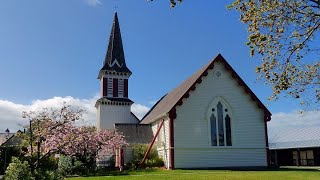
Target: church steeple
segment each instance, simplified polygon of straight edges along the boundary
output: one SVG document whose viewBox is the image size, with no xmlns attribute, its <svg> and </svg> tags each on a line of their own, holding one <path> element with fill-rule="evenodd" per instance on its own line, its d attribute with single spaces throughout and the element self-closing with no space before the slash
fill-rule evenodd
<svg viewBox="0 0 320 180">
<path fill-rule="evenodd" d="M 106 98 L 112 98 L 112 101 L 129 101 L 128 94 L 128 81 L 131 74 L 131 71 L 127 68 L 125 60 L 124 52 L 121 35 L 118 17 L 117 13 L 115 13 L 112 27 L 111 31 L 107 50 L 106 55 L 104 60 L 104 64 L 102 68 L 99 72 L 98 78 L 101 83 L 101 97 Z"/>
<path fill-rule="evenodd" d="M 131 74 L 131 71 L 127 68 L 125 60 L 124 50 L 123 48 L 121 34 L 118 17 L 117 12 L 115 12 L 113 23 L 113 24 L 110 35 L 109 42 L 103 66 L 99 73 L 98 79 L 100 79 L 107 71 L 111 72 L 124 73 Z"/>
<path fill-rule="evenodd" d="M 115 123 L 139 123 L 139 120 L 132 114 L 130 109 L 132 104 L 135 103 L 129 99 L 128 94 L 129 79 L 132 72 L 127 68 L 125 60 L 124 51 L 122 43 L 120 28 L 117 13 L 115 13 L 112 27 L 109 42 L 103 67 L 99 72 L 98 78 L 100 82 L 101 97 L 97 101 L 95 105 L 97 109 L 97 125 L 98 129 L 105 129 L 114 128 Z"/>
<path fill-rule="evenodd" d="M 131 72 L 126 65 L 119 23 L 117 13 L 115 13 L 108 46 L 102 69 L 99 72 L 98 78 L 100 82 L 101 97 L 97 100 L 95 106 L 97 110 L 97 120 L 96 124 L 97 126 L 97 130 L 110 129 L 115 129 L 117 124 L 139 124 L 139 120 L 131 111 L 131 106 L 134 102 L 129 99 L 128 94 L 128 82 Z M 105 161 L 105 158 L 109 159 L 109 156 L 101 157 L 97 158 L 97 162 Z"/>
</svg>

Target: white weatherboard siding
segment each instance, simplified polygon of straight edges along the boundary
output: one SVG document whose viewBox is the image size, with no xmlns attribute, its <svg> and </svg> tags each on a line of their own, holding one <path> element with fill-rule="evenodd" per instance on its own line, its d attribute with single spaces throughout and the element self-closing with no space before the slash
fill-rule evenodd
<svg viewBox="0 0 320 180">
<path fill-rule="evenodd" d="M 97 109 L 97 115 L 98 129 L 109 129 L 114 128 L 114 124 L 117 123 L 137 123 L 135 119 L 133 118 L 132 117 L 130 109 L 130 106 L 121 106 L 100 104 Z"/>
<path fill-rule="evenodd" d="M 230 73 L 226 71 L 221 63 L 215 63 L 214 69 L 209 71 L 207 76 L 202 78 L 202 83 L 196 85 L 195 91 L 191 91 L 189 98 L 183 100 L 183 104 L 177 107 L 177 117 L 174 121 L 174 148 L 175 168 L 196 168 L 219 167 L 228 167 L 267 166 L 265 135 L 264 122 L 264 114 L 262 110 L 257 107 L 256 102 L 252 101 L 249 95 L 245 93 L 244 88 L 238 85 L 237 81 L 232 78 Z M 232 147 L 221 147 L 211 146 L 210 141 L 210 123 L 208 115 L 208 111 L 212 108 L 210 106 L 216 97 L 223 98 L 230 108 L 231 112 Z M 218 79 L 217 74 L 218 71 L 222 74 Z"/>
<path fill-rule="evenodd" d="M 250 167 L 263 166 L 267 166 L 266 162 L 266 156 L 262 156 L 266 154 L 265 149 L 255 149 L 251 150 L 239 149 L 214 149 L 210 148 L 210 149 L 199 148 L 195 149 L 180 149 L 176 148 L 175 151 L 175 168 L 199 168 L 222 167 Z"/>
<path fill-rule="evenodd" d="M 158 154 L 163 160 L 166 168 L 168 168 L 170 159 L 169 156 L 169 138 L 170 140 L 169 133 L 169 118 L 167 117 L 164 118 L 164 123 L 155 142 L 153 147 L 157 148 Z M 152 130 L 154 135 L 155 135 L 160 125 L 161 121 L 160 119 L 152 124 Z"/>
</svg>

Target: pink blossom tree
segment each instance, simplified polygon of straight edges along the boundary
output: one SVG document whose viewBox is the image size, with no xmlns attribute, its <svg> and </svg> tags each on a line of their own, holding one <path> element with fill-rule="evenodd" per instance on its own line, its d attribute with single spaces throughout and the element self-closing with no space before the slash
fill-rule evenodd
<svg viewBox="0 0 320 180">
<path fill-rule="evenodd" d="M 103 130 L 97 131 L 95 127 L 91 126 L 79 126 L 75 123 L 82 120 L 83 110 L 75 107 L 69 106 L 64 103 L 62 109 L 51 109 L 45 108 L 40 111 L 23 112 L 23 117 L 29 119 L 30 125 L 28 128 L 28 133 L 24 134 L 24 138 L 29 145 L 29 151 L 31 155 L 35 152 L 37 152 L 37 161 L 31 163 L 36 169 L 39 164 L 39 161 L 43 158 L 47 157 L 53 154 L 63 154 L 76 157 L 83 161 L 87 159 L 94 160 L 98 154 L 113 153 L 115 148 L 121 147 L 126 144 L 123 135 L 115 130 Z M 38 148 L 34 152 L 34 147 Z"/>
</svg>

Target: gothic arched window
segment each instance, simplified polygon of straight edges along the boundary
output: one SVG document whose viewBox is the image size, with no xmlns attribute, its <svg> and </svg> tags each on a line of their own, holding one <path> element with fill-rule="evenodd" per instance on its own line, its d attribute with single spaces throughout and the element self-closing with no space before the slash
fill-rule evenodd
<svg viewBox="0 0 320 180">
<path fill-rule="evenodd" d="M 210 120 L 210 125 L 211 145 L 214 146 L 232 146 L 232 139 L 231 132 L 232 134 L 231 127 L 231 121 L 230 108 L 224 103 L 220 100 L 214 102 L 212 108 L 211 107 L 210 117 L 209 122 Z"/>
</svg>

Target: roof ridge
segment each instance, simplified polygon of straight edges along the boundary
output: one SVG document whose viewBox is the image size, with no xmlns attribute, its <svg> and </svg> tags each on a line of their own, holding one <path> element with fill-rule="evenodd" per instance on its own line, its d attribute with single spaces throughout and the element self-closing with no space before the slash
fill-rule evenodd
<svg viewBox="0 0 320 180">
<path fill-rule="evenodd" d="M 215 62 L 222 62 L 227 70 L 231 71 L 232 77 L 238 80 L 239 85 L 244 87 L 246 93 L 250 95 L 252 100 L 256 102 L 259 108 L 264 110 L 265 116 L 265 120 L 269 122 L 271 114 L 270 112 L 257 97 L 234 70 L 227 62 L 220 53 L 216 57 L 201 68 L 188 78 L 182 83 L 167 94 L 164 98 L 159 100 L 157 104 L 147 114 L 142 120 L 141 123 L 150 123 L 155 120 L 158 116 L 168 113 L 171 119 L 175 119 L 176 115 L 176 111 L 175 107 L 180 105 L 183 103 L 181 99 L 189 97 L 189 92 L 195 90 L 197 84 L 202 82 L 201 78 L 208 75 L 208 70 L 213 69 Z"/>
</svg>

